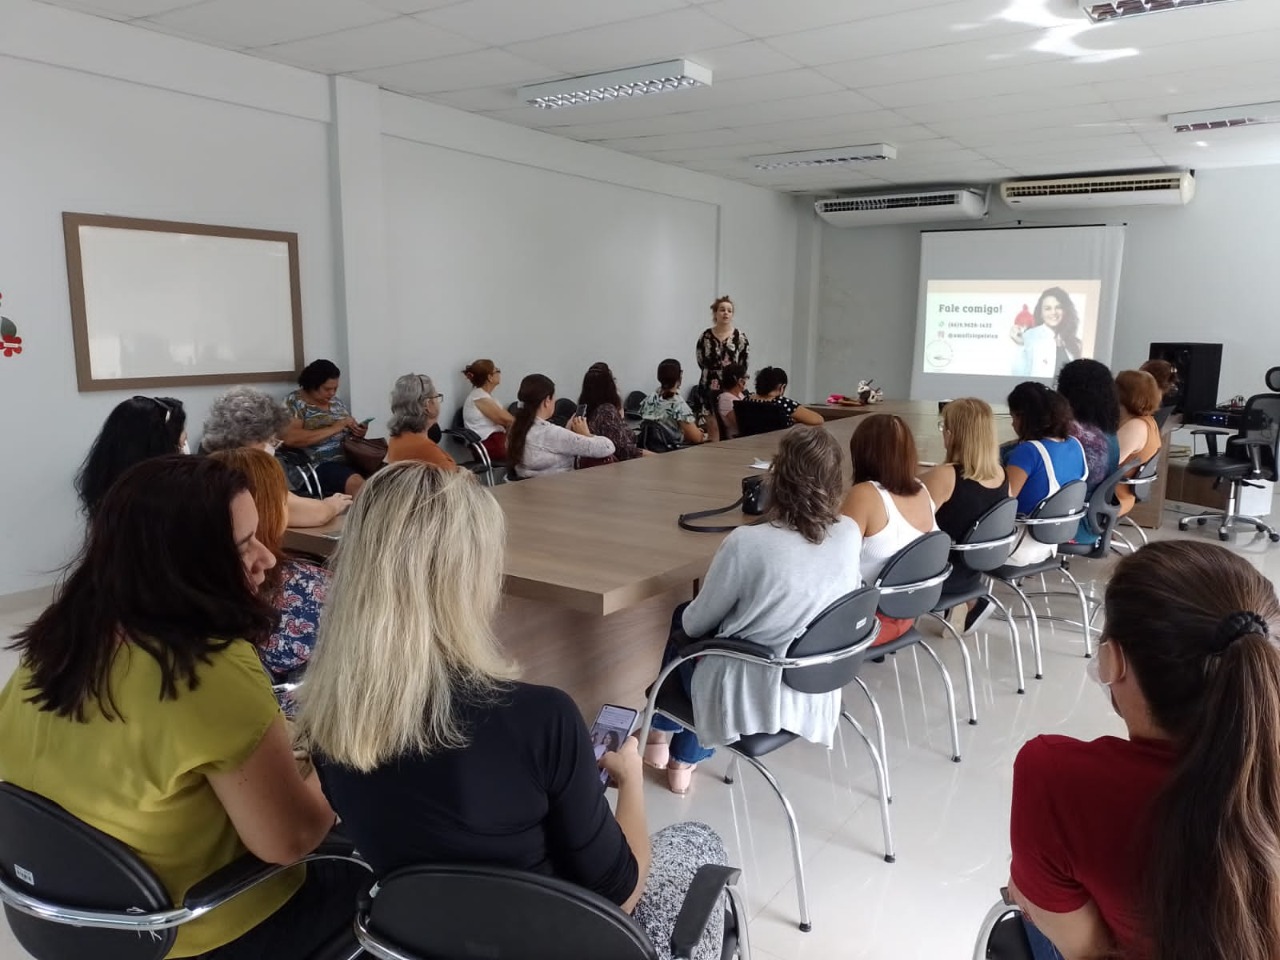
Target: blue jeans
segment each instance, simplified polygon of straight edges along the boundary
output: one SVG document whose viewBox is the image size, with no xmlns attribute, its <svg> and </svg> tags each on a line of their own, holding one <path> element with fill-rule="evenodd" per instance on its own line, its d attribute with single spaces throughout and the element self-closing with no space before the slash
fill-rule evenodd
<svg viewBox="0 0 1280 960">
<path fill-rule="evenodd" d="M 1024 914 L 1022 918 L 1034 960 L 1063 960 L 1062 955 L 1053 944 Z"/>
<path fill-rule="evenodd" d="M 652 729 L 673 733 L 670 748 L 670 756 L 680 763 L 695 764 L 707 759 L 715 753 L 714 749 L 703 747 L 693 732 L 685 729 L 677 723 L 656 713 L 652 722 Z M 689 640 L 682 629 L 682 615 L 688 603 L 678 605 L 673 613 L 669 639 L 662 661 L 663 668 L 678 658 L 681 642 Z M 692 679 L 697 662 L 691 660 L 683 663 L 677 668 L 674 674 L 686 694 L 691 697 Z"/>
</svg>

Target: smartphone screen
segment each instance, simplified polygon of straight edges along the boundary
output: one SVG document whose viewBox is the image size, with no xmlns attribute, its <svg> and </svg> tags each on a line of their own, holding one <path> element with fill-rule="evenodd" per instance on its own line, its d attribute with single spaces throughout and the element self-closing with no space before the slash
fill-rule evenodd
<svg viewBox="0 0 1280 960">
<path fill-rule="evenodd" d="M 590 732 L 590 736 L 594 754 L 597 760 L 605 753 L 618 750 L 632 730 L 638 717 L 638 710 L 607 704 L 602 707 Z M 600 770 L 601 784 L 607 784 L 609 777 L 607 771 Z"/>
<path fill-rule="evenodd" d="M 361 426 L 366 426 L 370 424 L 376 418 L 371 417 L 363 420 L 359 422 Z"/>
<path fill-rule="evenodd" d="M 587 404 L 579 404 L 576 410 L 575 416 L 581 418 L 585 418 L 587 415 Z"/>
</svg>

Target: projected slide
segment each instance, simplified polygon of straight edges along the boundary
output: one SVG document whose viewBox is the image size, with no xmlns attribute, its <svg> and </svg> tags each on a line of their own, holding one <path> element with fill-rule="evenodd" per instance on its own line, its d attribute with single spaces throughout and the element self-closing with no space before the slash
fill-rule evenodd
<svg viewBox="0 0 1280 960">
<path fill-rule="evenodd" d="M 924 308 L 922 373 L 1001 376 L 1050 379 L 1070 360 L 1094 355 L 1102 281 L 1047 279 L 974 281 L 928 280 Z"/>
</svg>

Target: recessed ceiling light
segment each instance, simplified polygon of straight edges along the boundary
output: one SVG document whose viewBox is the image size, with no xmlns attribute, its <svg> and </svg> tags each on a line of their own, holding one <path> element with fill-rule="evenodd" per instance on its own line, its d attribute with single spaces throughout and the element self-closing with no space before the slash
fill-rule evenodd
<svg viewBox="0 0 1280 960">
<path fill-rule="evenodd" d="M 819 150 L 792 152 L 750 157 L 749 161 L 758 169 L 767 171 L 803 167 L 826 167 L 897 159 L 897 148 L 888 144 L 874 144 Z"/>
<path fill-rule="evenodd" d="M 548 109 L 673 91 L 712 84 L 712 70 L 684 60 L 674 60 L 644 66 L 582 76 L 523 87 L 518 92 L 519 98 L 527 103 Z"/>
<path fill-rule="evenodd" d="M 1079 0 L 1081 8 L 1092 21 L 1099 22 L 1125 17 L 1201 6 L 1231 1 L 1229 0 L 1110 0 L 1104 3 L 1097 0 Z"/>
<path fill-rule="evenodd" d="M 1280 101 L 1224 107 L 1207 110 L 1172 114 L 1168 115 L 1168 121 L 1173 130 L 1178 133 L 1197 132 L 1227 128 L 1280 122 Z"/>
</svg>

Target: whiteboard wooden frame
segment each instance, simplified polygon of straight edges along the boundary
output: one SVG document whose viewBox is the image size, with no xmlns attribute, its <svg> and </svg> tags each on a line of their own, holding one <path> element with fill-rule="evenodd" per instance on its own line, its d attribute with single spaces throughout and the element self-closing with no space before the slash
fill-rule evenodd
<svg viewBox="0 0 1280 960">
<path fill-rule="evenodd" d="M 82 392 L 194 385 L 210 385 L 292 381 L 304 363 L 298 239 L 297 233 L 67 212 L 63 212 L 63 222 L 78 390 Z M 291 315 L 280 319 L 281 324 L 291 324 L 294 367 L 287 370 L 202 373 L 179 376 L 108 378 L 95 376 L 90 351 L 93 318 L 91 306 L 86 302 L 83 255 L 80 231 L 84 226 L 228 238 L 251 242 L 283 243 L 287 245 Z"/>
</svg>

